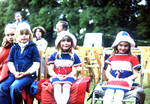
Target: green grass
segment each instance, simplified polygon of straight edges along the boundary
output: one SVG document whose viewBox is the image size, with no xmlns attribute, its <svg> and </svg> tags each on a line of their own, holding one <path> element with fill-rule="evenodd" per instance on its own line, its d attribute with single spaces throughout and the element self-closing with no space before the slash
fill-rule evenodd
<svg viewBox="0 0 150 104">
<path fill-rule="evenodd" d="M 144 88 L 145 95 L 146 93 L 146 98 L 144 104 L 150 104 L 150 88 L 146 88 L 145 90 Z M 143 85 L 146 86 L 147 76 L 145 73 L 144 77 L 144 81 L 143 79 L 144 83 Z"/>
<path fill-rule="evenodd" d="M 146 88 L 145 90 L 144 88 L 145 95 L 146 93 L 146 98 L 144 104 L 150 104 L 150 88 Z M 93 79 L 90 86 L 90 92 L 91 90 L 90 94 L 91 93 L 95 85 Z M 87 100 L 88 96 L 87 97 L 87 92 L 86 94 L 84 104 L 90 104 L 91 102 L 91 98 L 88 102 Z M 144 80 L 142 81 L 144 81 L 143 85 L 145 86 L 146 85 L 147 75 L 144 75 Z M 33 104 L 38 104 L 37 100 L 35 99 Z M 100 102 L 95 103 L 98 104 L 100 104 Z M 129 104 L 134 104 L 132 103 L 126 103 Z M 112 104 L 113 104 L 113 103 L 112 102 Z"/>
</svg>

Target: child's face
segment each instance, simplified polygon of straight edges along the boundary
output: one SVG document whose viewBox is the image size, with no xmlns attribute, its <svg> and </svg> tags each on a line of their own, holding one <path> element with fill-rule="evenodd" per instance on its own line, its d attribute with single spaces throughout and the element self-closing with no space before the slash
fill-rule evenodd
<svg viewBox="0 0 150 104">
<path fill-rule="evenodd" d="M 57 33 L 58 32 L 60 32 L 65 30 L 65 28 L 63 28 L 63 23 L 59 22 L 56 24 Z"/>
<path fill-rule="evenodd" d="M 120 42 L 117 46 L 118 52 L 123 54 L 127 52 L 129 49 L 129 43 L 127 42 Z"/>
<path fill-rule="evenodd" d="M 15 17 L 16 21 L 20 21 L 22 17 L 20 14 L 16 14 Z"/>
<path fill-rule="evenodd" d="M 24 33 L 19 35 L 19 40 L 21 43 L 25 43 L 29 41 L 29 33 L 24 34 L 26 33 Z"/>
<path fill-rule="evenodd" d="M 61 39 L 60 46 L 61 47 L 63 52 L 66 52 L 70 49 L 71 45 L 71 40 L 69 40 L 66 38 L 65 37 L 62 41 Z"/>
<path fill-rule="evenodd" d="M 41 29 L 37 29 L 35 33 L 37 38 L 40 39 L 42 38 L 42 32 L 39 30 Z"/>
<path fill-rule="evenodd" d="M 14 33 L 15 35 L 15 30 L 14 29 L 10 29 L 6 31 L 5 34 L 7 39 L 9 43 L 13 43 Z"/>
</svg>

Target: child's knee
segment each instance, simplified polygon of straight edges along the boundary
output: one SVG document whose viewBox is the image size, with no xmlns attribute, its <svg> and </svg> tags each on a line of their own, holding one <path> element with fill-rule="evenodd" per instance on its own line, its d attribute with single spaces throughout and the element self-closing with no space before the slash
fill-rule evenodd
<svg viewBox="0 0 150 104">
<path fill-rule="evenodd" d="M 116 90 L 116 94 L 120 95 L 124 95 L 124 91 L 122 90 Z"/>
<path fill-rule="evenodd" d="M 63 85 L 63 89 L 64 88 L 70 89 L 71 87 L 71 85 L 66 83 L 66 84 Z"/>
<path fill-rule="evenodd" d="M 5 84 L 1 84 L 0 87 L 0 93 L 5 92 L 5 93 L 9 93 L 9 86 L 8 88 Z"/>
<path fill-rule="evenodd" d="M 107 89 L 105 92 L 105 94 L 113 94 L 114 92 L 114 90 L 112 89 Z"/>
<path fill-rule="evenodd" d="M 54 84 L 54 87 L 57 88 L 57 87 L 61 87 L 61 84 Z"/>
<path fill-rule="evenodd" d="M 11 86 L 13 85 L 10 86 L 10 91 L 20 92 L 20 90 L 18 86 L 16 85 Z"/>
<path fill-rule="evenodd" d="M 54 84 L 54 91 L 55 89 L 60 90 L 61 88 L 61 84 Z"/>
</svg>

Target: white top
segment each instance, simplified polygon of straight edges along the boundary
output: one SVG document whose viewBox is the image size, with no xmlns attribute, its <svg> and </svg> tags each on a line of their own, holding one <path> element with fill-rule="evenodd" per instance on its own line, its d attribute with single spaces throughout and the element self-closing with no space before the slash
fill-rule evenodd
<svg viewBox="0 0 150 104">
<path fill-rule="evenodd" d="M 42 38 L 38 40 L 36 39 L 38 38 L 33 38 L 33 42 L 37 45 L 38 50 L 43 50 L 43 52 L 44 54 L 47 48 L 48 44 L 48 42 L 43 38 Z"/>
</svg>

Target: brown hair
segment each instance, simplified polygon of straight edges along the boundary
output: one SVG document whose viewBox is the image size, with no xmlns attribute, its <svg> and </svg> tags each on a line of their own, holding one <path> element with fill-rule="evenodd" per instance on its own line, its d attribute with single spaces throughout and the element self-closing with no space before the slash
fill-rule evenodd
<svg viewBox="0 0 150 104">
<path fill-rule="evenodd" d="M 43 38 L 46 32 L 45 30 L 42 26 L 38 26 L 38 27 L 33 28 L 33 30 L 32 30 L 35 36 L 35 34 L 37 29 L 39 29 L 42 34 L 42 36 Z"/>
</svg>

